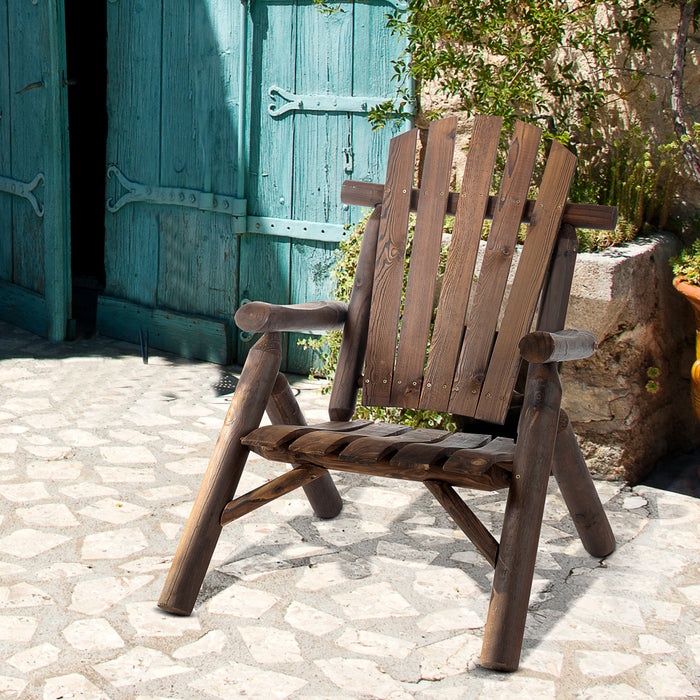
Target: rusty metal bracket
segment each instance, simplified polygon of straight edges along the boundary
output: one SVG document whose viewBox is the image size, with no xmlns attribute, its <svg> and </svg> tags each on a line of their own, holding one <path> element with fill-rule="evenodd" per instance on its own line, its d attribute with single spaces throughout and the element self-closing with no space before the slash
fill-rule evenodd
<svg viewBox="0 0 700 700">
<path fill-rule="evenodd" d="M 28 200 L 32 207 L 38 217 L 44 217 L 44 207 L 36 198 L 34 191 L 45 179 L 44 173 L 40 172 L 31 181 L 27 182 L 7 177 L 0 176 L 0 192 L 4 192 L 9 194 L 18 196 Z"/>
<path fill-rule="evenodd" d="M 106 202 L 106 208 L 110 213 L 115 213 L 125 205 L 134 202 L 146 202 L 152 204 L 170 205 L 187 207 L 205 211 L 229 215 L 235 218 L 246 216 L 246 200 L 237 198 L 233 196 L 182 188 L 145 185 L 128 179 L 116 165 L 109 165 L 107 172 L 107 178 L 115 177 L 120 185 L 126 192 L 116 200 L 110 197 Z"/>
</svg>

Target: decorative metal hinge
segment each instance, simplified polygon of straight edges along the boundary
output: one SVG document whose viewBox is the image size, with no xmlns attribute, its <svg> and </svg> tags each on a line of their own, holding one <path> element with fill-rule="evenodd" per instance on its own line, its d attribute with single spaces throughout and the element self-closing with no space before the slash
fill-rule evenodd
<svg viewBox="0 0 700 700">
<path fill-rule="evenodd" d="M 141 184 L 127 179 L 116 165 L 109 165 L 107 172 L 107 178 L 115 177 L 119 183 L 126 191 L 119 199 L 107 198 L 106 207 L 109 212 L 114 213 L 127 204 L 133 202 L 144 202 L 156 204 L 181 206 L 238 217 L 246 217 L 246 200 L 239 199 L 233 196 L 182 188 L 153 186 Z"/>
<path fill-rule="evenodd" d="M 268 113 L 274 117 L 279 117 L 288 112 L 297 111 L 342 112 L 365 113 L 385 101 L 389 98 L 352 96 L 320 95 L 298 95 L 273 84 L 267 92 L 273 100 L 279 98 L 285 102 L 278 106 L 274 102 L 268 106 Z"/>
<path fill-rule="evenodd" d="M 44 174 L 40 172 L 30 182 L 26 182 L 6 177 L 0 176 L 0 191 L 21 197 L 29 201 L 33 209 L 38 217 L 44 217 L 44 207 L 37 199 L 33 191 L 45 180 Z"/>
</svg>

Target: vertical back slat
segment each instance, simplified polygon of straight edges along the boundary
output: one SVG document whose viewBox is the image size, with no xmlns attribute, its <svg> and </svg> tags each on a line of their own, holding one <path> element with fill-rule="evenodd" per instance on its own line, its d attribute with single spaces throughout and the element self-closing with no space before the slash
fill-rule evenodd
<svg viewBox="0 0 700 700">
<path fill-rule="evenodd" d="M 378 237 L 369 326 L 362 401 L 367 405 L 388 405 L 390 401 L 392 380 L 399 320 L 404 272 L 406 244 L 415 161 L 416 146 L 418 130 L 414 129 L 392 139 L 388 157 L 387 175 L 382 203 L 382 212 Z"/>
<path fill-rule="evenodd" d="M 504 421 L 520 364 L 518 341 L 530 330 L 554 245 L 576 166 L 576 157 L 560 144 L 554 141 L 546 166 L 527 236 L 522 251 L 506 308 L 492 355 L 475 415 L 479 419 L 500 423 Z"/>
<path fill-rule="evenodd" d="M 541 137 L 541 129 L 518 121 L 515 127 L 491 228 L 467 325 L 467 330 L 454 379 L 449 406 L 451 412 L 472 416 L 476 411 L 490 357 L 501 305 L 507 281 L 524 207 Z"/>
<path fill-rule="evenodd" d="M 420 197 L 418 204 L 397 354 L 392 386 L 391 405 L 414 408 L 418 407 L 426 356 L 444 222 L 448 199 L 457 122 L 457 118 L 453 117 L 434 122 L 430 126 L 428 142 L 421 178 Z"/>
<path fill-rule="evenodd" d="M 456 364 L 464 330 L 467 308 L 488 199 L 498 148 L 502 118 L 477 115 L 475 120 L 467 156 L 442 286 L 420 400 L 420 407 L 441 411 L 447 411 Z"/>
</svg>

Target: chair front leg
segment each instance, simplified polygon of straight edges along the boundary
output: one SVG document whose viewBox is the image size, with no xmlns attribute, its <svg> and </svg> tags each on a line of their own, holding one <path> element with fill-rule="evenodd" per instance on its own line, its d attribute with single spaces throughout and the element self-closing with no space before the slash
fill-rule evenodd
<svg viewBox="0 0 700 700">
<path fill-rule="evenodd" d="M 523 410 L 521 414 L 513 470 L 512 484 L 509 490 L 480 662 L 482 666 L 495 670 L 514 671 L 518 668 L 537 551 L 561 401 L 561 389 L 556 364 L 536 364 L 529 367 Z"/>
<path fill-rule="evenodd" d="M 159 600 L 158 606 L 169 612 L 181 615 L 190 615 L 221 532 L 220 518 L 225 506 L 233 498 L 250 450 L 241 444 L 241 438 L 259 426 L 281 363 L 281 346 L 279 333 L 266 333 L 251 349 L 242 372 L 202 483 Z"/>
</svg>

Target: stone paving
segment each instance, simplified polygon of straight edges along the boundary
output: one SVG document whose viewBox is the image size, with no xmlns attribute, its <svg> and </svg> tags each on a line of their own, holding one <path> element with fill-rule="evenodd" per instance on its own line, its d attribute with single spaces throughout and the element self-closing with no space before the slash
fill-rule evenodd
<svg viewBox="0 0 700 700">
<path fill-rule="evenodd" d="M 642 698 L 700 697 L 700 506 L 697 498 L 667 489 L 597 482 L 619 542 L 618 550 L 604 561 L 588 557 L 579 544 L 554 484 L 548 501 L 520 672 L 506 676 L 477 666 L 492 571 L 421 485 L 339 474 L 335 476 L 346 505 L 340 517 L 328 522 L 314 518 L 300 490 L 226 527 L 192 618 L 180 618 L 160 612 L 155 603 L 225 413 L 235 376 L 231 369 L 156 355 L 145 365 L 136 346 L 98 338 L 55 345 L 0 322 L 0 697 L 53 699 L 274 698 Z M 497 535 L 505 495 L 474 492 L 474 508 Z M 324 399 L 313 382 L 300 379 L 294 384 L 311 419 L 325 420 Z M 247 490 L 272 477 L 281 467 L 253 458 L 240 486 Z"/>
</svg>

